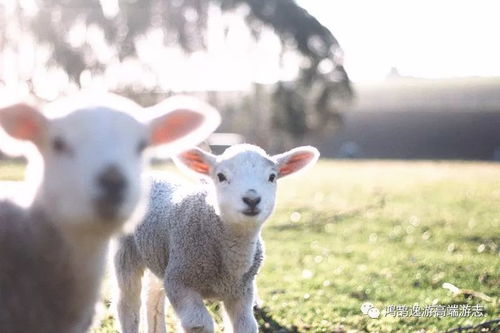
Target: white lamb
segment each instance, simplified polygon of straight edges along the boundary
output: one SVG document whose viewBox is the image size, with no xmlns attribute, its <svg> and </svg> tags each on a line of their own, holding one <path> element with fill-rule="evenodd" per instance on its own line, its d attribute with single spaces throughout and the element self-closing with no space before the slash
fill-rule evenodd
<svg viewBox="0 0 500 333">
<path fill-rule="evenodd" d="M 230 147 L 222 155 L 216 156 L 198 149 L 191 150 L 180 155 L 178 159 L 180 165 L 208 178 L 210 183 L 203 188 L 188 189 L 183 186 L 158 179 L 154 181 L 147 215 L 134 234 L 122 237 L 115 255 L 115 271 L 118 284 L 117 311 L 122 333 L 138 332 L 141 285 L 141 277 L 147 267 L 164 284 L 153 281 L 149 284 L 147 292 L 147 332 L 165 332 L 164 302 L 165 292 L 185 332 L 214 332 L 214 323 L 203 302 L 206 298 L 224 302 L 226 313 L 226 330 L 242 333 L 257 332 L 257 324 L 253 314 L 253 308 L 255 297 L 254 280 L 263 259 L 263 247 L 260 235 L 262 225 L 272 212 L 275 204 L 276 180 L 315 163 L 320 154 L 314 147 L 298 147 L 280 155 L 268 156 L 260 147 L 244 144 Z"/>
<path fill-rule="evenodd" d="M 122 229 L 125 222 L 137 214 L 138 220 L 143 216 L 138 213 L 145 184 L 140 180 L 144 162 L 143 151 L 146 147 L 166 144 L 174 149 L 191 146 L 202 140 L 216 128 L 220 119 L 218 113 L 209 107 L 189 99 L 175 98 L 157 106 L 157 111 L 148 122 L 140 122 L 128 113 L 147 112 L 135 103 L 116 95 L 92 96 L 83 95 L 50 104 L 45 111 L 61 113 L 51 120 L 33 107 L 21 103 L 0 109 L 0 143 L 5 148 L 10 148 L 19 140 L 31 143 L 43 163 L 42 176 L 34 198 L 29 207 L 22 207 L 10 201 L 0 201 L 0 332 L 75 333 L 85 332 L 91 323 L 110 238 Z"/>
</svg>

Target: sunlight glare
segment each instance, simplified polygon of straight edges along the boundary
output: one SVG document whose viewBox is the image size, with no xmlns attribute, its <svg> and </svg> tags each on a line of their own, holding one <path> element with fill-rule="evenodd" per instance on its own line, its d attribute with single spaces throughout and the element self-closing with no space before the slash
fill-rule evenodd
<svg viewBox="0 0 500 333">
<path fill-rule="evenodd" d="M 496 42 L 500 28 L 500 21 L 495 17 L 500 10 L 500 2 L 493 0 L 446 0 L 438 1 L 426 0 L 418 1 L 382 0 L 378 1 L 354 0 L 331 0 L 327 2 L 320 0 L 299 0 L 300 4 L 329 28 L 338 39 L 345 52 L 345 66 L 351 77 L 357 81 L 370 81 L 384 79 L 392 68 L 396 68 L 401 75 L 432 78 L 441 78 L 465 76 L 487 76 L 500 75 L 500 43 Z"/>
</svg>

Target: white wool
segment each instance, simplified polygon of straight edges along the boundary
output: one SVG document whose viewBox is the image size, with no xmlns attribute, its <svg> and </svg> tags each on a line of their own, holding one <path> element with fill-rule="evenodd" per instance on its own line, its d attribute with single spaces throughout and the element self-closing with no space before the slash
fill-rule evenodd
<svg viewBox="0 0 500 333">
<path fill-rule="evenodd" d="M 165 327 L 163 307 L 165 292 L 179 319 L 185 332 L 213 332 L 214 324 L 203 303 L 205 299 L 222 300 L 229 319 L 225 331 L 232 328 L 234 332 L 257 332 L 257 325 L 252 310 L 256 298 L 255 277 L 263 259 L 263 245 L 260 235 L 262 226 L 274 209 L 276 194 L 276 181 L 285 166 L 293 169 L 289 174 L 315 162 L 319 154 L 314 147 L 301 147 L 280 155 L 271 157 L 260 147 L 244 144 L 230 147 L 223 154 L 216 156 L 198 149 L 181 154 L 176 160 L 176 164 L 184 169 L 193 170 L 207 179 L 210 183 L 193 188 L 160 179 L 154 179 L 147 214 L 133 235 L 123 237 L 119 243 L 114 257 L 115 271 L 118 287 L 115 299 L 121 331 L 125 333 L 137 333 L 139 326 L 141 278 L 146 268 L 163 281 L 163 290 L 160 283 L 155 282 L 147 286 L 148 293 L 147 310 L 148 332 L 163 332 Z M 287 164 L 295 158 L 303 160 L 299 166 L 295 163 Z"/>
</svg>

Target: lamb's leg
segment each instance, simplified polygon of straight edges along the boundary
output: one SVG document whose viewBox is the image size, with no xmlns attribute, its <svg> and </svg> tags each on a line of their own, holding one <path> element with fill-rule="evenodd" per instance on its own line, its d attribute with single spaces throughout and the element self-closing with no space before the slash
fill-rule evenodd
<svg viewBox="0 0 500 333">
<path fill-rule="evenodd" d="M 114 298 L 116 301 L 116 309 L 118 320 L 119 331 L 123 333 L 137 333 L 139 328 L 140 318 L 141 292 L 141 281 L 145 268 L 144 264 L 140 261 L 135 244 L 135 241 L 132 235 L 122 237 L 119 241 L 119 244 L 114 257 L 115 274 L 117 286 L 117 294 Z"/>
<path fill-rule="evenodd" d="M 258 326 L 253 313 L 254 297 L 253 288 L 249 288 L 245 294 L 241 298 L 235 299 L 228 299 L 224 300 L 224 307 L 234 333 L 254 333 L 258 332 Z M 230 323 L 226 323 L 225 331 L 226 329 L 231 333 L 231 329 L 226 325 Z"/>
<path fill-rule="evenodd" d="M 203 302 L 203 300 L 200 294 L 187 287 L 183 284 L 181 282 L 169 279 L 167 273 L 167 278 L 165 282 L 165 291 L 171 305 L 180 320 L 184 332 L 189 333 L 210 333 L 214 332 L 214 323 L 210 315 Z"/>
<path fill-rule="evenodd" d="M 146 290 L 146 306 L 147 324 L 147 328 L 146 332 L 151 333 L 166 333 L 165 316 L 165 295 L 162 281 L 155 277 L 151 272 L 147 272 L 145 285 L 147 289 Z"/>
</svg>

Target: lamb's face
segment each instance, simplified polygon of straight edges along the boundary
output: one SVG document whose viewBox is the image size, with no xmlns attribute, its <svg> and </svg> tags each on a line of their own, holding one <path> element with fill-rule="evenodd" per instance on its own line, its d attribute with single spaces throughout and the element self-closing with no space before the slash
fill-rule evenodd
<svg viewBox="0 0 500 333">
<path fill-rule="evenodd" d="M 220 214 L 227 223 L 231 223 L 249 226 L 259 226 L 267 219 L 274 209 L 276 193 L 276 183 L 277 179 L 287 176 L 315 163 L 320 155 L 317 149 L 309 146 L 299 147 L 278 155 L 270 156 L 262 149 L 256 146 L 248 144 L 240 144 L 229 147 L 220 157 L 196 148 L 186 151 L 179 155 L 175 160 L 179 167 L 193 171 L 198 174 L 211 179 L 215 187 L 216 198 L 215 203 Z"/>
<path fill-rule="evenodd" d="M 253 150 L 240 152 L 235 155 L 228 158 L 225 153 L 219 157 L 215 166 L 211 173 L 212 178 L 216 189 L 216 200 L 221 216 L 232 223 L 239 223 L 249 225 L 260 225 L 267 219 L 274 209 L 276 193 L 277 168 L 274 162 L 263 152 Z"/>
<path fill-rule="evenodd" d="M 140 174 L 143 167 L 142 152 L 149 142 L 146 127 L 128 114 L 104 108 L 96 108 L 76 111 L 64 117 L 52 120 L 49 124 L 45 144 L 40 148 L 45 164 L 42 188 L 43 200 L 48 200 L 53 208 L 51 214 L 55 219 L 75 223 L 87 223 L 91 222 L 113 228 L 118 227 L 131 216 L 138 205 L 141 192 Z"/>
<path fill-rule="evenodd" d="M 136 212 L 142 194 L 141 174 L 143 163 L 142 152 L 148 146 L 164 145 L 170 154 L 204 140 L 220 124 L 220 117 L 216 110 L 197 100 L 187 97 L 173 97 L 155 106 L 147 112 L 150 119 L 144 122 L 139 121 L 130 114 L 136 113 L 146 115 L 145 111 L 132 101 L 111 94 L 97 95 L 82 94 L 49 104 L 44 110 L 53 116 L 49 119 L 35 108 L 25 104 L 17 104 L 0 109 L 0 135 L 7 134 L 10 141 L 0 140 L 2 147 L 17 146 L 16 141 L 29 142 L 37 148 L 43 159 L 42 177 L 34 204 L 43 209 L 50 219 L 59 224 L 76 225 L 83 230 L 115 231 Z"/>
</svg>

